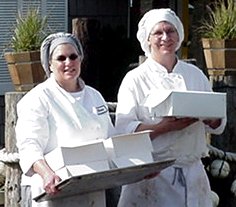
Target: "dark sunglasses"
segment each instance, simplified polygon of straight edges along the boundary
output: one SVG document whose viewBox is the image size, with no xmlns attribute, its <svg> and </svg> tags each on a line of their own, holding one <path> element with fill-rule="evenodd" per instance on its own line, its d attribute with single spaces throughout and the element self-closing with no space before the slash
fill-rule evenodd
<svg viewBox="0 0 236 207">
<path fill-rule="evenodd" d="M 73 53 L 74 54 L 72 54 L 68 56 L 60 55 L 55 59 L 58 61 L 62 62 L 66 60 L 67 58 L 67 57 L 71 60 L 73 61 L 77 59 L 78 57 L 78 55 Z"/>
</svg>

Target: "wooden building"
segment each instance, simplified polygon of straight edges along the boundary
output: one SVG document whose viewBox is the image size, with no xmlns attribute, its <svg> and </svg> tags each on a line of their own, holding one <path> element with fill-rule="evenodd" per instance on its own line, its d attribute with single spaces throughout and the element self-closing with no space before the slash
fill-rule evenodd
<svg viewBox="0 0 236 207">
<path fill-rule="evenodd" d="M 83 66 L 82 75 L 86 83 L 98 89 L 103 95 L 107 101 L 116 101 L 116 96 L 120 82 L 124 75 L 134 64 L 138 62 L 139 55 L 143 54 L 136 38 L 137 26 L 139 19 L 144 12 L 152 8 L 170 7 L 177 12 L 186 23 L 188 18 L 188 1 L 182 0 L 109 0 L 41 0 L 0 0 L 0 49 L 3 53 L 0 57 L 0 146 L 4 147 L 4 118 L 5 114 L 4 101 L 4 93 L 14 90 L 8 70 L 6 62 L 3 55 L 5 51 L 9 51 L 9 44 L 12 32 L 12 28 L 15 23 L 18 11 L 26 11 L 28 7 L 34 6 L 39 8 L 42 16 L 47 15 L 50 31 L 46 32 L 55 32 L 60 31 L 69 32 L 73 32 L 73 19 L 77 19 L 81 24 L 80 38 L 84 44 L 84 48 L 86 55 Z M 186 49 L 183 49 L 183 53 L 186 57 Z"/>
</svg>

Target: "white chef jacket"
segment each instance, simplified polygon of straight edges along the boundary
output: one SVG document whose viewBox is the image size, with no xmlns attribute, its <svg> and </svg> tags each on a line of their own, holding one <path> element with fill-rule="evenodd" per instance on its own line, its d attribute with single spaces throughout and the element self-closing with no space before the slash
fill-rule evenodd
<svg viewBox="0 0 236 207">
<path fill-rule="evenodd" d="M 107 104 L 99 92 L 93 88 L 88 86 L 80 79 L 80 84 L 83 88 L 80 92 L 74 93 L 68 93 L 57 84 L 53 75 L 44 82 L 38 85 L 26 94 L 17 104 L 17 112 L 18 118 L 15 130 L 16 132 L 17 145 L 20 157 L 20 165 L 23 172 L 22 185 L 31 185 L 32 189 L 33 197 L 39 194 L 43 190 L 42 185 L 42 180 L 38 175 L 33 173 L 32 168 L 33 163 L 40 159 L 43 159 L 44 155 L 58 146 L 65 146 L 69 147 L 73 146 L 77 146 L 83 142 L 91 140 L 104 139 L 115 134 L 115 130 L 110 119 Z M 24 175 L 31 176 L 26 178 Z"/>
<path fill-rule="evenodd" d="M 207 126 L 201 121 L 195 123 L 185 129 L 160 135 L 157 139 L 152 140 L 154 151 L 154 160 L 161 160 L 167 158 L 176 158 L 176 164 L 172 167 L 163 171 L 160 175 L 155 178 L 155 185 L 150 183 L 154 181 L 145 181 L 144 186 L 149 189 L 151 184 L 151 191 L 158 192 L 148 199 L 142 196 L 144 191 L 143 184 L 139 183 L 126 186 L 123 189 L 119 206 L 123 206 L 127 207 L 132 206 L 132 201 L 138 206 L 160 206 L 165 207 L 169 206 L 184 207 L 194 207 L 209 207 L 208 204 L 201 203 L 201 205 L 191 203 L 184 205 L 178 198 L 174 199 L 175 194 L 172 190 L 168 191 L 168 186 L 166 180 L 174 179 L 170 174 L 176 173 L 175 167 L 180 167 L 185 170 L 182 174 L 188 174 L 186 181 L 191 181 L 190 177 L 197 178 L 193 172 L 199 172 L 202 178 L 203 185 L 207 185 L 202 189 L 200 186 L 198 189 L 205 190 L 205 195 L 207 196 L 206 191 L 210 191 L 209 184 L 201 163 L 199 158 L 206 156 L 208 152 L 205 134 L 206 132 L 218 134 L 223 132 L 226 122 L 226 118 L 222 120 L 221 126 L 214 130 Z M 137 127 L 140 123 L 150 124 L 160 122 L 161 118 L 152 119 L 149 110 L 142 106 L 142 102 L 149 93 L 157 89 L 199 91 L 212 91 L 209 81 L 202 71 L 194 65 L 178 60 L 172 72 L 168 73 L 164 67 L 149 57 L 145 62 L 138 67 L 128 72 L 124 78 L 119 89 L 118 96 L 118 100 L 116 112 L 116 128 L 119 133 L 125 133 L 134 132 Z M 163 187 L 163 192 L 167 195 L 162 195 L 159 191 L 162 191 L 161 187 Z M 179 185 L 174 190 L 178 194 Z M 171 201 L 165 202 L 165 196 Z M 195 166 L 195 170 L 193 171 L 190 166 Z M 184 202 L 191 202 L 187 198 Z M 157 191 L 157 182 L 159 187 Z M 191 197 L 190 192 L 188 197 Z M 131 192 L 132 196 L 129 196 Z M 171 200 L 171 194 L 173 199 Z"/>
</svg>

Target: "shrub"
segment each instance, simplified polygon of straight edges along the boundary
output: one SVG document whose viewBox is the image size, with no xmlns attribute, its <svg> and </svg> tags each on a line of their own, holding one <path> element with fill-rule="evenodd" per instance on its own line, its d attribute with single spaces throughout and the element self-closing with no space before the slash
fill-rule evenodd
<svg viewBox="0 0 236 207">
<path fill-rule="evenodd" d="M 208 6 L 208 10 L 209 12 L 207 16 L 201 20 L 201 25 L 199 28 L 199 30 L 201 37 L 205 38 L 226 39 L 232 39 L 236 38 L 236 4 L 234 0 L 217 0 L 210 6 Z"/>
<path fill-rule="evenodd" d="M 25 16 L 19 12 L 17 17 L 15 27 L 14 25 L 14 30 L 13 35 L 11 41 L 11 46 L 15 52 L 30 51 L 39 49 L 43 40 L 46 36 L 45 31 L 47 24 L 47 17 L 41 17 L 39 13 L 39 9 L 31 8 L 29 8 Z"/>
</svg>

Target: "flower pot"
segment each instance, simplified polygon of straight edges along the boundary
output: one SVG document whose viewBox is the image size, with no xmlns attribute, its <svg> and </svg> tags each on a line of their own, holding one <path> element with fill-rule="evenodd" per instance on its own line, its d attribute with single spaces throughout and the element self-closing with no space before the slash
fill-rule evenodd
<svg viewBox="0 0 236 207">
<path fill-rule="evenodd" d="M 9 72 L 16 91 L 27 91 L 31 89 L 36 85 L 41 82 L 45 80 L 45 73 L 42 67 L 40 60 L 40 52 L 38 51 L 31 51 L 29 52 L 22 52 L 16 53 L 12 52 L 8 52 L 4 54 L 5 60 L 7 61 L 8 67 Z"/>
<path fill-rule="evenodd" d="M 204 50 L 204 54 L 207 68 L 210 69 L 231 69 L 235 68 L 236 70 L 236 63 L 235 59 L 236 55 L 236 39 L 232 40 L 228 40 L 214 39 L 203 38 L 202 41 L 202 45 Z"/>
</svg>

